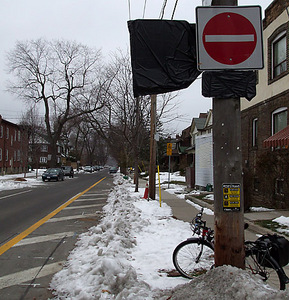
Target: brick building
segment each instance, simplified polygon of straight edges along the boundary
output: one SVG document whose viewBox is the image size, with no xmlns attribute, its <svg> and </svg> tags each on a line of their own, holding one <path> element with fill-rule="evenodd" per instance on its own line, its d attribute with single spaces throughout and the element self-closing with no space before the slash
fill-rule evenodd
<svg viewBox="0 0 289 300">
<path fill-rule="evenodd" d="M 263 21 L 264 63 L 264 69 L 258 71 L 257 93 L 256 97 L 249 102 L 243 98 L 241 104 L 242 132 L 244 179 L 245 209 L 248 205 L 263 206 L 278 208 L 289 208 L 289 175 L 288 177 L 289 163 L 288 144 L 284 143 L 263 143 L 268 140 L 273 141 L 277 138 L 276 134 L 282 130 L 289 135 L 289 117 L 288 113 L 289 101 L 289 0 L 274 0 L 265 11 L 265 17 Z"/>
<path fill-rule="evenodd" d="M 18 173 L 23 171 L 26 166 L 27 155 L 25 155 L 27 152 L 27 142 L 22 132 L 21 127 L 15 124 L 3 119 L 0 114 L 0 174 L 13 173 Z"/>
<path fill-rule="evenodd" d="M 50 145 L 48 141 L 43 137 L 39 135 L 35 135 L 37 136 L 33 136 L 33 140 L 30 136 L 29 140 L 29 144 L 28 161 L 29 164 L 33 169 L 53 167 L 59 166 L 63 164 L 62 157 L 63 159 L 63 148 L 58 142 L 57 149 L 57 165 L 51 165 L 52 150 Z"/>
</svg>

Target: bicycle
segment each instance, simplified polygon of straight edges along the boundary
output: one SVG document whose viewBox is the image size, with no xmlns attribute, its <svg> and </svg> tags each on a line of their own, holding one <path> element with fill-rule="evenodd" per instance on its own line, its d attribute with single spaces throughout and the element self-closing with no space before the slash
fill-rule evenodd
<svg viewBox="0 0 289 300">
<path fill-rule="evenodd" d="M 206 226 L 206 221 L 202 220 L 203 214 L 203 207 L 201 210 L 191 222 L 191 228 L 193 232 L 193 235 L 198 235 L 198 237 L 189 238 L 178 245 L 173 252 L 173 263 L 176 269 L 183 277 L 191 279 L 205 273 L 214 267 L 214 231 L 210 228 Z M 271 255 L 273 245 L 266 240 L 268 236 L 263 236 L 254 242 L 252 241 L 246 241 L 244 245 L 245 247 L 245 269 L 254 275 L 258 275 L 265 283 L 276 276 L 280 290 L 284 290 L 289 280 L 282 267 L 288 263 L 288 256 L 281 264 Z"/>
</svg>

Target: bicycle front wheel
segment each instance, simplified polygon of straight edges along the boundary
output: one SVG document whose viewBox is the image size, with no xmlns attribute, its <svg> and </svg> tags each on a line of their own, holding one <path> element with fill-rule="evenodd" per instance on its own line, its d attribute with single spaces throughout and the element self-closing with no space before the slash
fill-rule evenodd
<svg viewBox="0 0 289 300">
<path fill-rule="evenodd" d="M 175 267 L 180 274 L 184 277 L 191 279 L 197 276 L 205 273 L 214 266 L 214 251 L 213 246 L 209 243 L 203 240 L 197 238 L 193 238 L 185 241 L 179 244 L 175 249 L 173 253 L 173 262 Z"/>
</svg>

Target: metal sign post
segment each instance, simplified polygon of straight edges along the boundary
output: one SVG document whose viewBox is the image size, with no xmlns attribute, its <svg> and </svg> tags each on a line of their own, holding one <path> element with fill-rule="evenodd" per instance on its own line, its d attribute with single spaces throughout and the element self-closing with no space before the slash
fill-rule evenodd
<svg viewBox="0 0 289 300">
<path fill-rule="evenodd" d="M 169 189 L 170 181 L 170 166 L 172 151 L 172 143 L 167 143 L 167 156 L 169 157 L 169 161 L 168 176 L 168 187 Z"/>
</svg>

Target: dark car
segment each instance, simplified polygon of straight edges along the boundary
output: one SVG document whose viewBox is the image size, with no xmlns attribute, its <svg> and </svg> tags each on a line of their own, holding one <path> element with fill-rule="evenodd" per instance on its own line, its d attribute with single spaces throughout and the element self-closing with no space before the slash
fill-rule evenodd
<svg viewBox="0 0 289 300">
<path fill-rule="evenodd" d="M 109 169 L 109 173 L 117 173 L 118 169 L 118 167 L 110 167 Z"/>
<path fill-rule="evenodd" d="M 42 175 L 42 179 L 43 181 L 48 180 L 48 181 L 53 180 L 59 181 L 60 180 L 64 181 L 64 173 L 62 169 L 60 168 L 48 168 Z"/>
<path fill-rule="evenodd" d="M 63 166 L 61 167 L 64 173 L 64 176 L 69 176 L 69 178 L 73 178 L 74 176 L 74 172 L 73 167 L 69 166 Z"/>
</svg>

